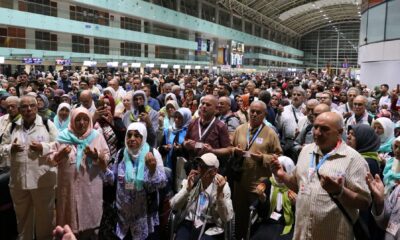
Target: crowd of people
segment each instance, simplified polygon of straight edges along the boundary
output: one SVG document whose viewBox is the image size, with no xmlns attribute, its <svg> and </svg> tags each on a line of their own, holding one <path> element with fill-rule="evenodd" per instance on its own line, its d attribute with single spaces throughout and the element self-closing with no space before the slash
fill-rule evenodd
<svg viewBox="0 0 400 240">
<path fill-rule="evenodd" d="M 197 74 L 113 72 L 62 70 L 58 72 L 25 72 L 9 76 L 0 75 L 0 196 L 0 238 L 5 239 L 168 239 L 254 239 L 400 239 L 400 198 L 400 92 L 399 85 L 392 89 L 385 83 L 372 89 L 360 81 L 341 76 L 332 76 L 310 72 L 287 76 L 267 74 L 252 74 L 222 75 L 205 73 Z"/>
</svg>

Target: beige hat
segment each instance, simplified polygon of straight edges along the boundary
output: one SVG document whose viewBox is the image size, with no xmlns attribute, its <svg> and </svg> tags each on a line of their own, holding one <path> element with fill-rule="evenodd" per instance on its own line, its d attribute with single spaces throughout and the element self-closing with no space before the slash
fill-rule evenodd
<svg viewBox="0 0 400 240">
<path fill-rule="evenodd" d="M 212 167 L 218 168 L 219 166 L 219 161 L 216 155 L 212 153 L 208 153 L 204 154 L 200 157 L 199 157 L 195 159 L 200 160 L 204 162 L 207 166 Z"/>
</svg>

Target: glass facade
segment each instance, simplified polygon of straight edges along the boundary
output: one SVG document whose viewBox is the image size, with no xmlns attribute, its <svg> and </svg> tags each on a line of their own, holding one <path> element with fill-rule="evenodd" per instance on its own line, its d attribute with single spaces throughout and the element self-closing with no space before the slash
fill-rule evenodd
<svg viewBox="0 0 400 240">
<path fill-rule="evenodd" d="M 390 40 L 400 39 L 400 29 L 399 25 L 400 21 L 400 1 L 396 0 L 389 1 L 380 1 L 383 3 L 365 6 L 364 6 L 361 18 L 361 26 L 359 42 L 359 46 L 365 45 L 370 43 L 379 42 L 383 41 Z"/>
<path fill-rule="evenodd" d="M 349 24 L 336 25 L 338 32 L 331 26 L 320 29 L 305 35 L 302 39 L 301 44 L 301 48 L 304 52 L 304 66 L 311 67 L 318 69 L 325 68 L 329 66 L 333 69 L 352 67 L 357 66 L 358 52 L 358 43 L 360 28 L 360 23 L 351 23 Z"/>
</svg>

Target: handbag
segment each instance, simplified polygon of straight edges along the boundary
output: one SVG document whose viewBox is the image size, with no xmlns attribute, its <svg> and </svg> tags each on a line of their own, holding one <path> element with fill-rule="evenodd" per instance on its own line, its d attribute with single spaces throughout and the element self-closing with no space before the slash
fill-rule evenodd
<svg viewBox="0 0 400 240">
<path fill-rule="evenodd" d="M 368 227 L 367 226 L 363 220 L 359 217 L 358 218 L 354 224 L 353 225 L 353 221 L 348 213 L 338 199 L 334 198 L 332 194 L 328 193 L 331 199 L 337 206 L 341 211 L 346 218 L 350 223 L 352 226 L 354 235 L 356 240 L 369 240 L 371 239 Z M 320 175 L 318 171 L 317 172 L 318 177 L 320 180 Z"/>
</svg>

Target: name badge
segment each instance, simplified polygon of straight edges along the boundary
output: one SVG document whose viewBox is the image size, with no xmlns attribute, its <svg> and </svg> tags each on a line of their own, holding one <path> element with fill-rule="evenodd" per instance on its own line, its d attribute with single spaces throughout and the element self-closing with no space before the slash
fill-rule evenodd
<svg viewBox="0 0 400 240">
<path fill-rule="evenodd" d="M 243 157 L 251 157 L 251 153 L 248 151 L 244 151 L 243 154 L 244 152 Z"/>
<path fill-rule="evenodd" d="M 386 231 L 394 236 L 396 236 L 396 235 L 398 231 L 400 226 L 399 227 L 399 223 L 395 222 L 390 222 L 387 227 L 386 230 Z"/>
<path fill-rule="evenodd" d="M 255 142 L 258 144 L 262 144 L 263 142 L 263 138 L 257 137 L 259 138 L 256 138 Z"/>
<path fill-rule="evenodd" d="M 195 148 L 198 149 L 204 148 L 203 147 L 204 144 L 201 142 L 196 142 L 195 144 Z"/>
<path fill-rule="evenodd" d="M 282 215 L 276 212 L 273 212 L 270 217 L 272 219 L 276 221 L 278 221 Z"/>
<path fill-rule="evenodd" d="M 309 187 L 303 184 L 300 186 L 299 193 L 299 194 L 306 195 L 310 195 L 311 193 L 311 191 Z"/>
<path fill-rule="evenodd" d="M 128 190 L 134 190 L 134 183 L 125 183 L 125 189 Z"/>
</svg>

